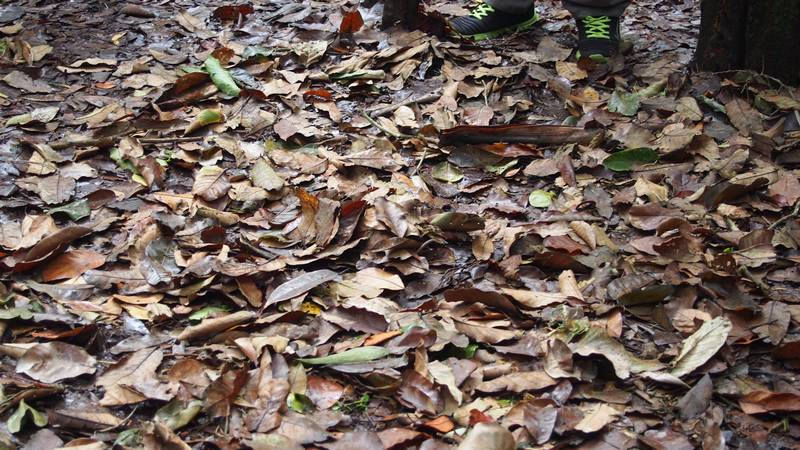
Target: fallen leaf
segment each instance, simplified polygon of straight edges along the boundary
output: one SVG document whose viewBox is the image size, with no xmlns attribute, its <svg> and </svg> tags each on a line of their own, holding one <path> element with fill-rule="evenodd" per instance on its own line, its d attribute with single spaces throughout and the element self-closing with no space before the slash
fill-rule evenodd
<svg viewBox="0 0 800 450">
<path fill-rule="evenodd" d="M 703 324 L 700 329 L 686 339 L 683 343 L 682 348 L 680 353 L 673 362 L 673 366 L 670 372 L 673 376 L 680 377 L 690 373 L 708 361 L 724 344 L 732 328 L 731 321 L 723 317 L 718 317 Z"/>
<path fill-rule="evenodd" d="M 77 277 L 89 270 L 99 268 L 105 264 L 106 257 L 94 251 L 82 249 L 77 249 L 72 251 L 66 252 L 58 256 L 47 264 L 42 271 L 42 281 L 49 282 Z"/>
<path fill-rule="evenodd" d="M 87 374 L 93 374 L 96 370 L 95 365 L 97 361 L 84 350 L 77 346 L 61 342 L 51 342 L 38 344 L 28 350 L 19 358 L 15 369 L 17 373 L 23 373 L 38 381 L 46 383 L 53 383 Z"/>
</svg>

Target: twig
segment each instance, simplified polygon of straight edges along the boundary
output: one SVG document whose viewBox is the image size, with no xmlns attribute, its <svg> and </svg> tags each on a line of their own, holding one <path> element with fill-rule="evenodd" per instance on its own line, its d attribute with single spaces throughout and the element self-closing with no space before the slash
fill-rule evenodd
<svg viewBox="0 0 800 450">
<path fill-rule="evenodd" d="M 180 137 L 158 138 L 142 138 L 138 139 L 140 143 L 145 144 L 154 144 L 173 143 L 196 142 L 206 139 L 202 136 L 197 136 L 195 137 Z"/>
<path fill-rule="evenodd" d="M 792 212 L 780 218 L 775 222 L 768 227 L 769 230 L 773 230 L 782 224 L 793 218 L 800 216 L 800 200 L 798 200 L 793 209 Z"/>
<path fill-rule="evenodd" d="M 110 427 L 98 430 L 98 431 L 103 433 L 111 431 L 127 423 L 139 408 L 139 405 L 136 405 L 126 418 L 124 418 L 123 421 L 116 425 L 110 426 Z"/>
<path fill-rule="evenodd" d="M 387 129 L 382 126 L 373 119 L 365 112 L 361 114 L 371 125 L 377 128 L 385 134 L 389 136 L 393 137 L 397 139 L 406 139 L 415 138 L 415 136 L 394 132 Z"/>
<path fill-rule="evenodd" d="M 52 149 L 56 150 L 60 150 L 75 146 L 96 147 L 107 147 L 111 146 L 115 143 L 115 139 L 121 136 L 114 137 L 92 138 L 84 137 L 53 142 L 49 144 Z M 154 144 L 177 143 L 202 141 L 205 137 L 200 136 L 196 137 L 177 137 L 155 138 L 138 138 L 139 142 L 143 144 Z"/>
<path fill-rule="evenodd" d="M 0 405 L 0 414 L 1 414 L 12 407 L 16 405 L 22 400 L 37 398 L 46 397 L 64 390 L 64 387 L 60 386 L 51 387 L 27 389 L 12 396 Z"/>
<path fill-rule="evenodd" d="M 738 273 L 748 279 L 756 285 L 765 297 L 770 297 L 771 294 L 769 286 L 762 281 L 757 279 L 749 270 L 746 266 L 739 266 Z"/>
<path fill-rule="evenodd" d="M 601 136 L 605 132 L 601 129 L 585 129 L 578 127 L 547 125 L 534 125 L 522 124 L 520 125 L 466 126 L 461 126 L 441 131 L 440 136 L 440 144 L 445 145 L 470 144 L 491 144 L 500 142 L 511 143 L 520 143 L 540 145 L 590 144 L 597 136 Z"/>
<path fill-rule="evenodd" d="M 593 221 L 597 222 L 601 221 L 605 221 L 606 219 L 585 214 L 563 214 L 563 215 L 547 217 L 541 218 L 534 221 L 536 223 L 550 223 L 562 221 L 585 221 L 589 222 Z"/>
<path fill-rule="evenodd" d="M 79 138 L 57 141 L 49 144 L 52 149 L 56 150 L 60 150 L 75 146 L 105 147 L 113 145 L 115 139 L 108 137 L 102 138 Z"/>
<path fill-rule="evenodd" d="M 416 97 L 410 96 L 399 102 L 386 106 L 374 108 L 374 107 L 367 110 L 370 117 L 378 117 L 390 112 L 393 112 L 401 107 L 416 103 L 426 103 L 434 101 L 441 97 L 442 93 L 442 89 L 438 89 L 431 93 Z"/>
<path fill-rule="evenodd" d="M 415 167 L 414 171 L 412 172 L 412 176 L 417 174 L 421 168 L 424 161 L 427 156 L 427 146 L 423 148 L 423 153 L 418 163 Z"/>
</svg>

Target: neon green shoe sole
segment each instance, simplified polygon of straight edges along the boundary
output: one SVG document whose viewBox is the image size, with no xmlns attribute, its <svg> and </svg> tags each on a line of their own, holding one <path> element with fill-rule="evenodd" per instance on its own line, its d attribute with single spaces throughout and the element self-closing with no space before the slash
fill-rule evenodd
<svg viewBox="0 0 800 450">
<path fill-rule="evenodd" d="M 533 27 L 541 18 L 536 12 L 532 17 L 525 21 L 514 25 L 483 33 L 471 34 L 471 35 L 459 33 L 451 28 L 453 34 L 462 38 L 478 41 L 493 39 L 498 37 L 504 34 L 525 31 Z"/>
<path fill-rule="evenodd" d="M 600 54 L 593 54 L 588 56 L 588 58 L 595 62 L 600 64 L 604 64 L 608 63 L 609 59 L 610 58 Z M 580 51 L 576 51 L 576 59 L 579 60 L 582 58 Z"/>
</svg>

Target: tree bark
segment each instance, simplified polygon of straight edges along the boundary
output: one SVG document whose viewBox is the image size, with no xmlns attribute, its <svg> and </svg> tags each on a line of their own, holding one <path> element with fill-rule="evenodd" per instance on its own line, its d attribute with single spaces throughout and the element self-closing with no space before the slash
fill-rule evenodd
<svg viewBox="0 0 800 450">
<path fill-rule="evenodd" d="M 745 67 L 772 75 L 792 84 L 800 84 L 800 16 L 800 0 L 749 0 L 748 5 L 748 12 L 745 59 Z"/>
<path fill-rule="evenodd" d="M 702 14 L 700 35 L 695 58 L 696 65 L 702 70 L 719 71 L 738 69 L 750 69 L 777 77 L 791 84 L 800 84 L 800 54 L 795 47 L 800 41 L 800 0 L 702 0 L 701 8 Z"/>
<path fill-rule="evenodd" d="M 384 8 L 382 18 L 382 24 L 383 28 L 388 28 L 399 22 L 409 29 L 413 27 L 419 4 L 419 0 L 384 0 Z"/>
</svg>

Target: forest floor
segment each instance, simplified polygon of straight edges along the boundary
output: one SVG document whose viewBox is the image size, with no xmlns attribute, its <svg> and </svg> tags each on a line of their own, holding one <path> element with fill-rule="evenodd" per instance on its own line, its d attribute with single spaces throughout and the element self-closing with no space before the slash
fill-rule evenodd
<svg viewBox="0 0 800 450">
<path fill-rule="evenodd" d="M 126 2 L 18 0 L 0 5 L 0 336 L 2 448 L 295 449 L 413 449 L 510 450 L 514 448 L 651 449 L 800 448 L 800 91 L 753 72 L 694 73 L 689 66 L 699 26 L 699 0 L 634 1 L 623 22 L 627 51 L 603 66 L 574 60 L 574 22 L 556 0 L 542 0 L 536 5 L 543 19 L 533 30 L 477 44 L 445 36 L 442 17 L 465 13 L 465 1 L 427 1 L 416 30 L 380 29 L 381 2 L 369 7 L 353 1 L 218 3 L 189 0 Z"/>
</svg>

